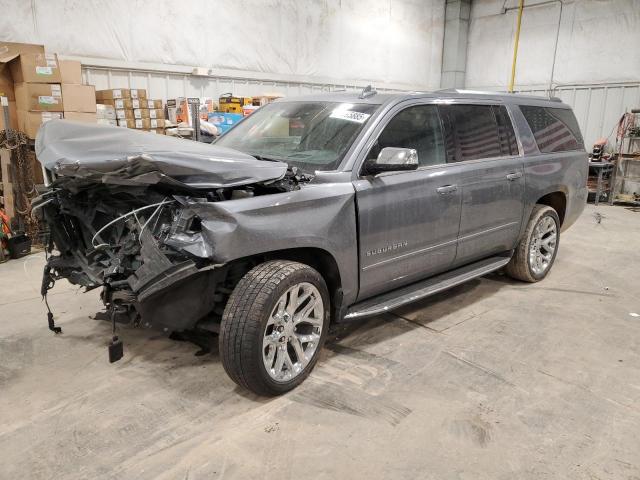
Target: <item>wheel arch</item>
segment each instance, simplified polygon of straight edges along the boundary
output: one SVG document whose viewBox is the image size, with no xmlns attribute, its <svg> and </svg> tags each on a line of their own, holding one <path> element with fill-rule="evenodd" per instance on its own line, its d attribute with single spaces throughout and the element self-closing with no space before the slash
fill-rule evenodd
<svg viewBox="0 0 640 480">
<path fill-rule="evenodd" d="M 560 222 L 560 226 L 562 227 L 565 217 L 567 205 L 567 197 L 565 192 L 561 191 L 554 191 L 546 194 L 539 198 L 535 203 L 537 204 L 546 205 L 554 209 L 558 215 Z"/>
<path fill-rule="evenodd" d="M 332 322 L 336 319 L 336 314 L 339 315 L 343 305 L 342 284 L 342 280 L 338 264 L 334 256 L 326 250 L 316 247 L 299 247 L 293 248 L 270 251 L 233 260 L 230 264 L 240 269 L 245 273 L 255 266 L 266 261 L 275 260 L 288 260 L 303 263 L 310 266 L 319 272 L 322 276 L 326 283 L 330 296 L 332 316 Z"/>
</svg>

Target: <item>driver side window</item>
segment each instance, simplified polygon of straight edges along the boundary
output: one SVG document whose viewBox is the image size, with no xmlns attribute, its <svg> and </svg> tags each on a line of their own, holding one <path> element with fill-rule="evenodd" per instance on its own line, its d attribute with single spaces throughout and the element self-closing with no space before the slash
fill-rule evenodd
<svg viewBox="0 0 640 480">
<path fill-rule="evenodd" d="M 377 141 L 369 154 L 369 158 L 376 158 L 382 149 L 386 147 L 408 148 L 415 149 L 418 154 L 418 161 L 420 166 L 436 165 L 446 163 L 442 128 L 436 105 L 417 105 L 405 109 L 398 113 L 386 126 L 379 136 Z"/>
</svg>

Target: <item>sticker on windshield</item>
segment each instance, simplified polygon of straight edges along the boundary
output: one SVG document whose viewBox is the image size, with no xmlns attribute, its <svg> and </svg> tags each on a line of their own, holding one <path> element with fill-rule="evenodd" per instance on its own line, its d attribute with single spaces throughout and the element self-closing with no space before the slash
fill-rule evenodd
<svg viewBox="0 0 640 480">
<path fill-rule="evenodd" d="M 329 116 L 332 118 L 337 118 L 354 122 L 359 123 L 364 123 L 370 116 L 370 114 L 366 114 L 364 113 L 346 110 L 336 110 Z"/>
</svg>

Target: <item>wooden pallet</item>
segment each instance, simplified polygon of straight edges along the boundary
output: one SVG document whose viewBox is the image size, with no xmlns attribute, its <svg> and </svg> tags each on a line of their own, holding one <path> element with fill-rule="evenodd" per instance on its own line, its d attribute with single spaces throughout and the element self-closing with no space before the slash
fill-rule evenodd
<svg viewBox="0 0 640 480">
<path fill-rule="evenodd" d="M 0 172 L 2 176 L 2 180 L 4 204 L 4 211 L 11 220 L 15 215 L 15 200 L 12 180 L 13 178 L 12 174 L 11 153 L 9 149 L 0 149 Z"/>
</svg>

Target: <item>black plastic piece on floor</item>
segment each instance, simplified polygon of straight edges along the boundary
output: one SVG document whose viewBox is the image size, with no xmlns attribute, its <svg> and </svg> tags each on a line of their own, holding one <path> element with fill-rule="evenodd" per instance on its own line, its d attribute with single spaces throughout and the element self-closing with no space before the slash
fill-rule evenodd
<svg viewBox="0 0 640 480">
<path fill-rule="evenodd" d="M 48 312 L 47 314 L 48 322 L 49 329 L 55 333 L 56 334 L 62 333 L 62 331 L 61 327 L 56 327 L 55 325 L 54 318 L 52 312 Z"/>
<path fill-rule="evenodd" d="M 123 344 L 121 340 L 116 336 L 114 336 L 111 342 L 108 347 L 109 359 L 109 363 L 113 363 L 119 360 L 123 357 Z"/>
</svg>

